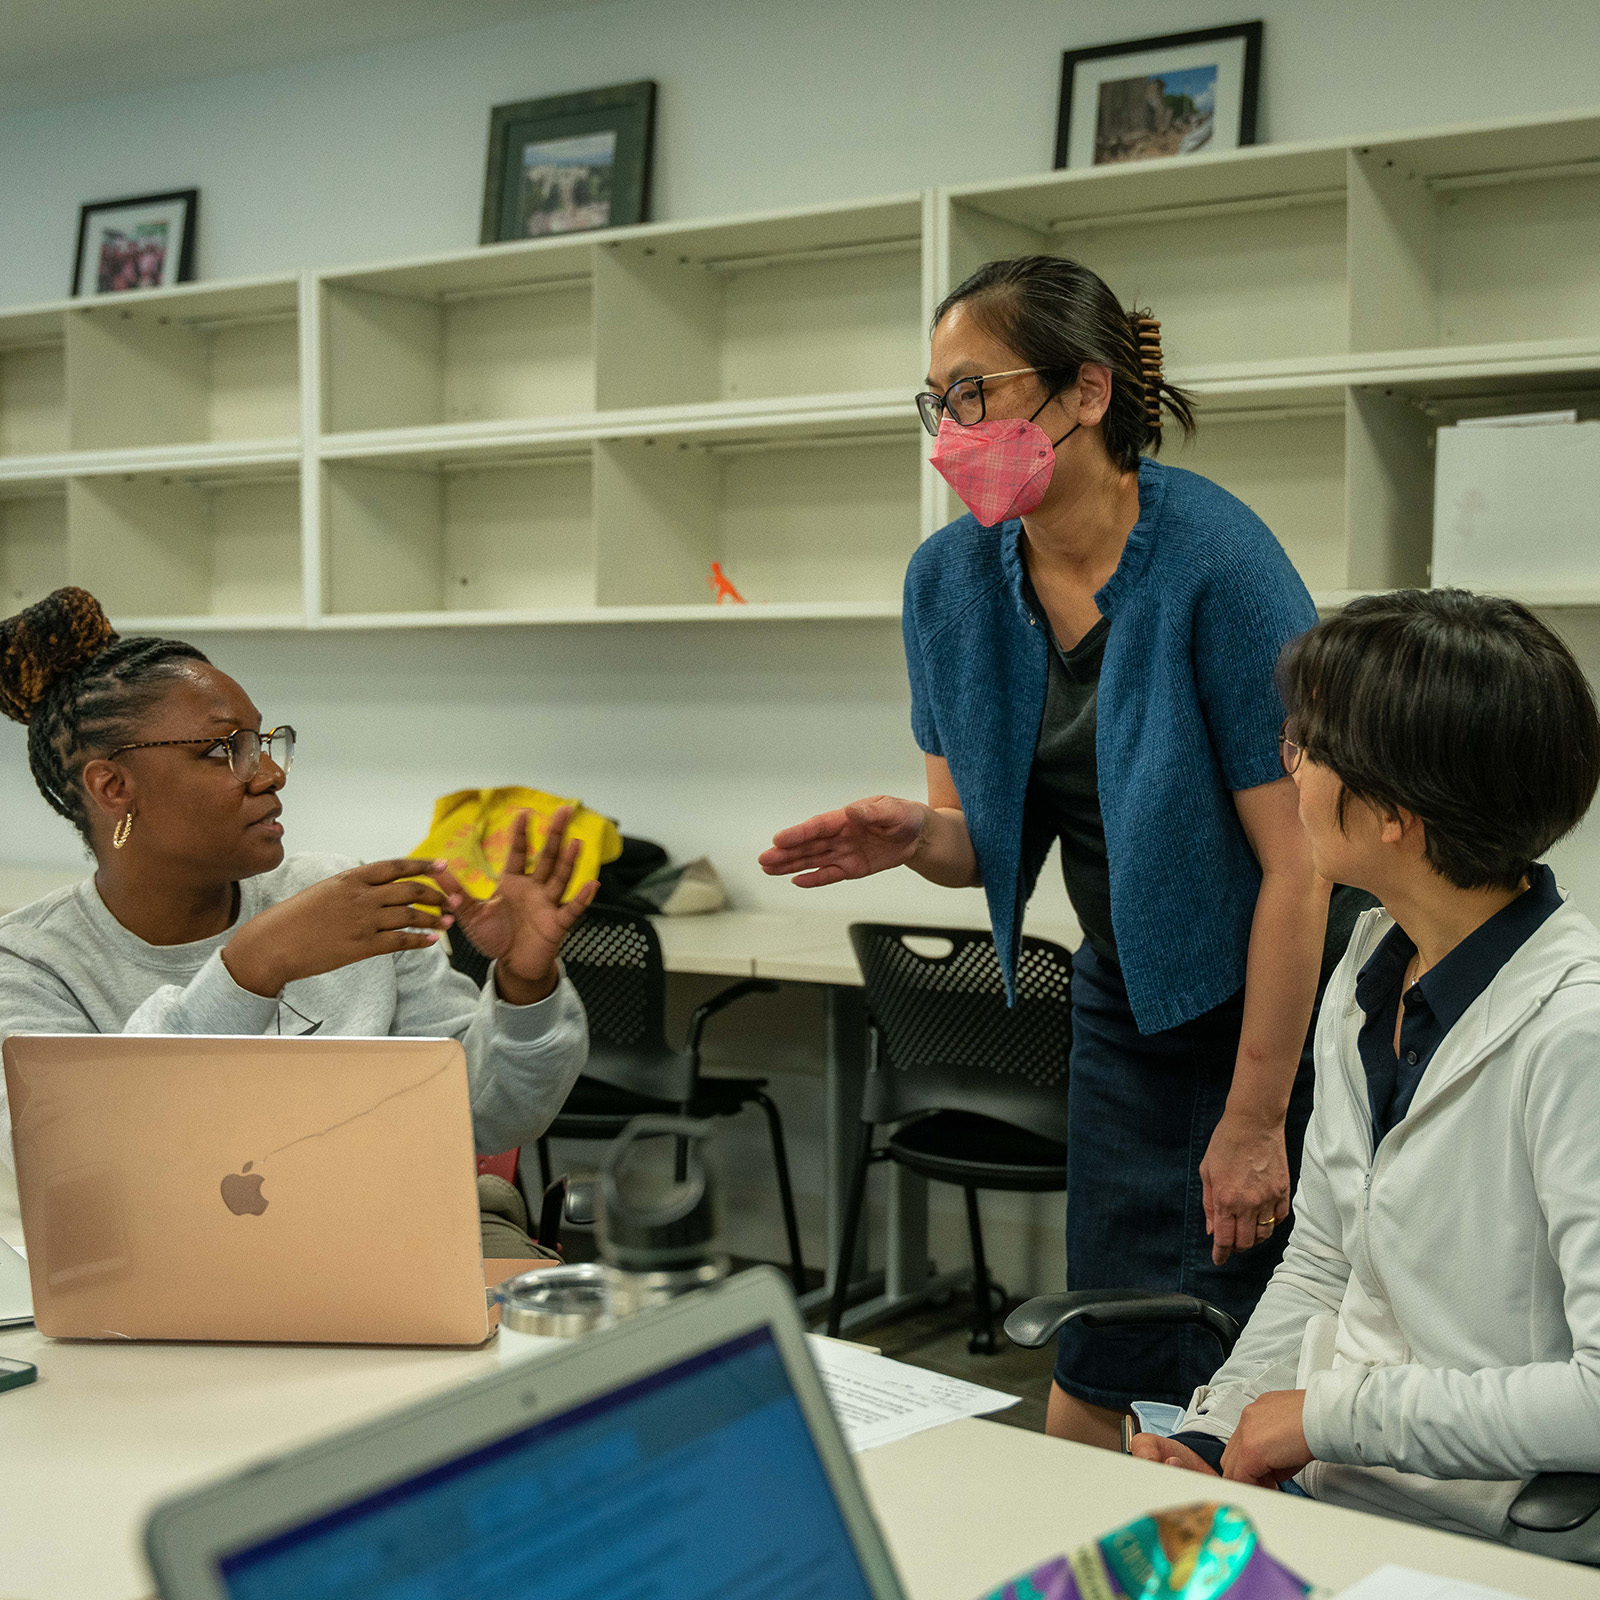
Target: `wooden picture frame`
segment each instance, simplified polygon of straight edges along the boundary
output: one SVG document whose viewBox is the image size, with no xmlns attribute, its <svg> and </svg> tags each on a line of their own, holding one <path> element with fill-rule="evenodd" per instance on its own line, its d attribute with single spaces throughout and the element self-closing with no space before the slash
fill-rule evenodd
<svg viewBox="0 0 1600 1600">
<path fill-rule="evenodd" d="M 653 157 L 656 83 L 645 81 L 495 107 L 491 112 L 480 242 L 485 244 L 626 225 L 648 220 Z"/>
<path fill-rule="evenodd" d="M 1076 168 L 1237 148 L 1255 143 L 1263 27 L 1260 20 L 1063 52 L 1054 168 Z"/>
<path fill-rule="evenodd" d="M 199 197 L 197 188 L 86 203 L 80 209 L 71 291 L 73 297 L 87 297 L 159 287 L 193 280 Z"/>
</svg>

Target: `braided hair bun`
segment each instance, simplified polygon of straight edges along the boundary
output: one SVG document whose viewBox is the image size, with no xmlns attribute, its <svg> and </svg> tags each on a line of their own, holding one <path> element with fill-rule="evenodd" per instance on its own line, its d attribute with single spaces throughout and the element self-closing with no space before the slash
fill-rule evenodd
<svg viewBox="0 0 1600 1600">
<path fill-rule="evenodd" d="M 65 587 L 0 624 L 0 712 L 26 726 L 30 769 L 45 800 L 93 846 L 90 810 L 82 782 L 85 764 L 140 739 L 142 722 L 168 690 L 174 677 L 207 658 L 192 645 L 177 640 L 118 636 L 95 598 L 80 588 Z"/>
<path fill-rule="evenodd" d="M 93 659 L 119 638 L 98 602 L 83 588 L 64 587 L 0 624 L 0 711 L 12 720 L 27 725 L 51 686 Z"/>
</svg>

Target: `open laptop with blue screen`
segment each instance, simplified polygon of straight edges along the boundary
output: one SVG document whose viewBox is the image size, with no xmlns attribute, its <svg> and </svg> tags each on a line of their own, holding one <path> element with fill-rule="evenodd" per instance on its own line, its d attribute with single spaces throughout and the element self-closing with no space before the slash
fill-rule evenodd
<svg viewBox="0 0 1600 1600">
<path fill-rule="evenodd" d="M 757 1269 L 611 1330 L 164 1504 L 152 1515 L 145 1542 L 164 1600 L 479 1600 L 580 1600 L 642 1593 L 675 1600 L 902 1600 L 900 1584 L 817 1376 L 787 1283 L 771 1269 Z"/>
</svg>

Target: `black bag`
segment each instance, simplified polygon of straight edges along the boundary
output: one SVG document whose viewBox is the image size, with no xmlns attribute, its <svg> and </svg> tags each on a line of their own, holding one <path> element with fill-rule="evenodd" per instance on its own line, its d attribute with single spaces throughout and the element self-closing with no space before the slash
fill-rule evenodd
<svg viewBox="0 0 1600 1600">
<path fill-rule="evenodd" d="M 598 875 L 599 887 L 595 903 L 639 914 L 655 914 L 658 906 L 634 894 L 633 890 L 648 877 L 669 864 L 669 856 L 665 849 L 652 841 L 623 835 L 621 853 L 615 860 L 600 867 Z"/>
</svg>

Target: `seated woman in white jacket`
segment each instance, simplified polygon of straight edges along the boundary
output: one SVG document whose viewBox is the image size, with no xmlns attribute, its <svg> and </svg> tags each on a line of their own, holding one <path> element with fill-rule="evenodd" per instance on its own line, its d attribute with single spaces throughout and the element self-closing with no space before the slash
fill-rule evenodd
<svg viewBox="0 0 1600 1600">
<path fill-rule="evenodd" d="M 532 870 L 526 872 L 526 820 L 493 898 L 481 903 L 467 896 L 441 861 L 395 860 L 363 865 L 326 855 L 284 856 L 281 795 L 293 751 L 292 729 L 262 730 L 263 718 L 243 688 L 187 643 L 117 637 L 91 595 L 65 588 L 0 625 L 0 711 L 27 725 L 30 768 L 46 801 L 79 831 L 96 860 L 94 876 L 0 919 L 0 1038 L 20 1032 L 453 1036 L 465 1046 L 477 1150 L 492 1154 L 535 1139 L 557 1113 L 587 1058 L 587 1028 L 581 1001 L 558 967 L 561 942 L 594 895 L 593 883 L 562 904 L 578 853 L 558 813 Z M 449 966 L 437 939 L 454 921 L 495 964 L 483 991 Z M 3 1085 L 0 1081 L 0 1212 L 16 1207 Z"/>
<path fill-rule="evenodd" d="M 1514 1531 L 1506 1512 L 1525 1478 L 1545 1470 L 1600 1472 L 1600 932 L 1563 899 L 1540 856 L 1584 816 L 1600 779 L 1600 721 L 1585 676 L 1559 639 L 1517 603 L 1434 590 L 1359 599 L 1287 648 L 1280 671 L 1288 711 L 1283 747 L 1319 872 L 1376 894 L 1327 990 L 1315 1041 L 1316 1094 L 1287 1251 L 1230 1359 L 1196 1395 L 1175 1437 L 1135 1436 L 1136 1456 L 1268 1486 L 1292 1480 L 1309 1496 L 1589 1560 L 1600 1558 L 1600 1521 L 1560 1540 Z"/>
</svg>

